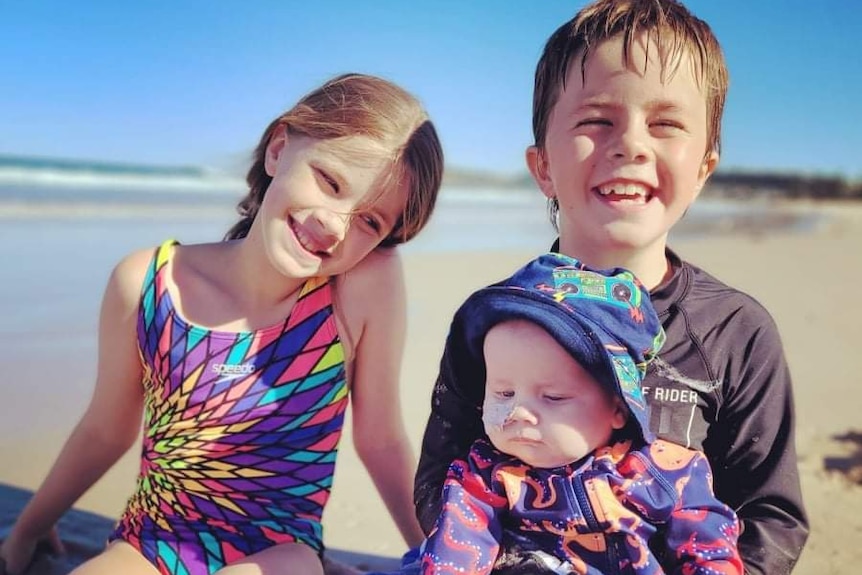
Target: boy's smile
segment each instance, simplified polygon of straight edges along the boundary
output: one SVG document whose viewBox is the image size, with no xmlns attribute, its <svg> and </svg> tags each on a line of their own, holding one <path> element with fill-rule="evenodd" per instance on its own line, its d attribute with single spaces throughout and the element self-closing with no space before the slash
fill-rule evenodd
<svg viewBox="0 0 862 575">
<path fill-rule="evenodd" d="M 610 202 L 626 202 L 639 205 L 645 204 L 651 198 L 652 192 L 651 188 L 639 182 L 624 180 L 616 180 L 601 184 L 595 187 L 596 192 L 605 199 Z"/>
<path fill-rule="evenodd" d="M 691 59 L 685 50 L 674 58 L 642 35 L 633 45 L 626 63 L 621 36 L 597 44 L 587 56 L 582 74 L 579 57 L 570 68 L 565 85 L 551 113 L 543 149 L 531 148 L 527 154 L 528 165 L 545 195 L 559 202 L 560 251 L 599 266 L 609 255 L 646 254 L 663 265 L 667 233 L 694 200 L 719 160 L 716 152 L 707 152 L 707 106 Z"/>
</svg>

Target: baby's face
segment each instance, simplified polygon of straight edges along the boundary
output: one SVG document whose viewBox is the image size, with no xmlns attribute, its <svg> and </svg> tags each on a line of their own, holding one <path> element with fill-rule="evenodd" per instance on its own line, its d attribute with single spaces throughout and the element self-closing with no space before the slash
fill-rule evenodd
<svg viewBox="0 0 862 575">
<path fill-rule="evenodd" d="M 614 429 L 622 428 L 626 420 L 626 413 L 621 401 L 610 394 L 542 328 L 528 321 L 517 320 L 498 324 L 489 331 L 483 343 L 487 375 L 483 408 L 483 420 L 486 433 L 497 449 L 514 456 L 534 467 L 552 468 L 572 463 L 609 442 Z"/>
</svg>

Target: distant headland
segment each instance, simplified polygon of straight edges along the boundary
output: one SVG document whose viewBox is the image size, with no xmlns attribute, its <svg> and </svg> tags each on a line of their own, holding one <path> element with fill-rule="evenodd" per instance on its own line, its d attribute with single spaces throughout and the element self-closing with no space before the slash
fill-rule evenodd
<svg viewBox="0 0 862 575">
<path fill-rule="evenodd" d="M 862 180 L 851 180 L 842 176 L 830 175 L 804 174 L 764 170 L 760 171 L 752 170 L 719 169 L 709 180 L 703 192 L 704 197 L 739 200 L 762 199 L 858 200 L 862 200 Z M 444 183 L 452 187 L 465 188 L 486 188 L 519 190 L 534 189 L 535 185 L 530 175 L 526 173 L 509 176 L 455 167 L 445 169 Z"/>
<path fill-rule="evenodd" d="M 245 188 L 243 162 L 232 161 L 229 168 L 190 165 L 166 166 L 25 156 L 0 155 L 0 186 L 59 186 L 127 188 L 144 187 L 209 189 L 216 188 L 240 192 Z M 743 170 L 719 168 L 709 181 L 703 193 L 704 197 L 738 200 L 765 199 L 862 200 L 862 179 L 855 180 L 839 175 L 809 174 L 770 170 Z M 457 166 L 447 166 L 444 176 L 444 185 L 454 190 L 489 190 L 518 192 L 535 190 L 535 183 L 527 172 L 509 175 Z"/>
</svg>

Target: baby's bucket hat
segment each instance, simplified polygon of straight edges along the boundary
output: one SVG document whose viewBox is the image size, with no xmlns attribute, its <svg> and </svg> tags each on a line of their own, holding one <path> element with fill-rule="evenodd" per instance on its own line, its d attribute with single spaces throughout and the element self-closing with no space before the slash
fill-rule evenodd
<svg viewBox="0 0 862 575">
<path fill-rule="evenodd" d="M 534 259 L 505 280 L 474 292 L 463 304 L 456 315 L 456 323 L 461 325 L 468 354 L 476 361 L 482 361 L 484 336 L 495 325 L 507 320 L 522 319 L 537 324 L 545 330 L 602 384 L 625 401 L 645 441 L 650 442 L 655 438 L 649 429 L 649 418 L 641 383 L 647 366 L 664 343 L 665 335 L 646 289 L 632 273 L 622 268 L 604 270 L 592 269 L 576 259 L 558 253 L 549 253 Z"/>
</svg>

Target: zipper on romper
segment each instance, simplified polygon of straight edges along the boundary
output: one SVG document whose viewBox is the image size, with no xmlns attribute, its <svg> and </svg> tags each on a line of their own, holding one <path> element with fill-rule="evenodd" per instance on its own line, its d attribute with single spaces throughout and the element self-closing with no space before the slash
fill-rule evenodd
<svg viewBox="0 0 862 575">
<path fill-rule="evenodd" d="M 573 494 L 578 504 L 591 531 L 601 532 L 599 524 L 592 510 L 584 484 L 584 477 L 579 477 L 576 481 L 568 482 L 573 488 Z"/>
<path fill-rule="evenodd" d="M 611 575 L 615 573 L 619 573 L 619 560 L 615 537 L 604 532 L 594 514 L 587 495 L 585 484 L 587 477 L 582 475 L 574 481 L 565 482 L 572 487 L 572 494 L 575 498 L 589 528 L 593 532 L 601 534 L 605 540 L 606 555 L 608 563 L 608 568 L 612 570 L 606 575 Z"/>
</svg>

